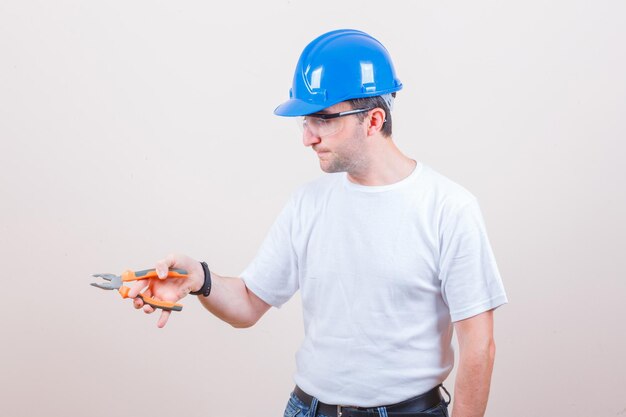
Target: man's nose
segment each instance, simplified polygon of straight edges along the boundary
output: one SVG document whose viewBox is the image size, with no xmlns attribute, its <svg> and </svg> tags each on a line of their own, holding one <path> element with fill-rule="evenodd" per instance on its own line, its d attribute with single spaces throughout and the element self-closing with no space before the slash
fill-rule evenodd
<svg viewBox="0 0 626 417">
<path fill-rule="evenodd" d="M 310 129 L 306 128 L 303 131 L 303 142 L 304 146 L 311 146 L 321 142 L 321 138 L 311 133 Z"/>
</svg>

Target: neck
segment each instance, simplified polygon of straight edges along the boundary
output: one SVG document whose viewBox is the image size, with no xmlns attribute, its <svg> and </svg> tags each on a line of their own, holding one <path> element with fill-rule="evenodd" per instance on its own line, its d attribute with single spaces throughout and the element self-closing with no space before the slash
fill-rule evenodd
<svg viewBox="0 0 626 417">
<path fill-rule="evenodd" d="M 385 138 L 383 137 L 378 140 L 374 141 L 372 146 L 367 150 L 364 158 L 360 163 L 347 173 L 349 181 L 360 185 L 371 186 L 379 186 L 392 184 L 400 181 L 409 176 L 416 166 L 416 161 L 403 154 L 397 147 L 391 138 Z"/>
</svg>

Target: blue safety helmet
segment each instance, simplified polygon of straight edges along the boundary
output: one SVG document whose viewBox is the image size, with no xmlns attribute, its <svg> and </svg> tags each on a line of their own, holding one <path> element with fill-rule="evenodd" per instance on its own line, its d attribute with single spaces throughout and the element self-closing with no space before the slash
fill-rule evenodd
<svg viewBox="0 0 626 417">
<path fill-rule="evenodd" d="M 273 113 L 282 116 L 301 116 L 317 112 L 340 102 L 351 99 L 377 96 L 398 91 L 402 88 L 402 84 L 396 76 L 394 67 L 389 54 L 385 47 L 373 37 L 361 31 L 348 29 L 340 29 L 323 34 L 307 45 L 300 56 L 295 71 L 292 86 L 289 93 L 290 99 L 277 107 Z"/>
</svg>

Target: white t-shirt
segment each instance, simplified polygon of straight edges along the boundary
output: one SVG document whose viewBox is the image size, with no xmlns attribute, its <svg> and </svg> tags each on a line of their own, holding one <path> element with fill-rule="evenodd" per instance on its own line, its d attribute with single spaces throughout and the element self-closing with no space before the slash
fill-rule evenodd
<svg viewBox="0 0 626 417">
<path fill-rule="evenodd" d="M 241 276 L 248 288 L 268 304 L 280 307 L 300 288 L 303 307 L 305 338 L 296 355 L 297 369 L 294 379 L 301 389 L 325 403 L 368 407 L 395 403 L 420 394 L 443 382 L 453 368 L 452 323 L 500 306 L 507 300 L 476 198 L 465 189 L 419 162 L 412 174 L 399 182 L 384 186 L 362 186 L 350 182 L 345 173 L 329 174 L 300 188 L 293 194 L 275 222 L 255 258 Z"/>
</svg>

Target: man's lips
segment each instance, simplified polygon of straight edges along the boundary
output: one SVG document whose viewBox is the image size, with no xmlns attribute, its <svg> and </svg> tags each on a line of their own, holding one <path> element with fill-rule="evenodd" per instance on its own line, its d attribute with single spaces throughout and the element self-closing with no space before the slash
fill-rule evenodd
<svg viewBox="0 0 626 417">
<path fill-rule="evenodd" d="M 319 155 L 323 154 L 324 153 L 329 153 L 330 151 L 325 149 L 315 148 L 314 147 L 314 151 Z"/>
</svg>

